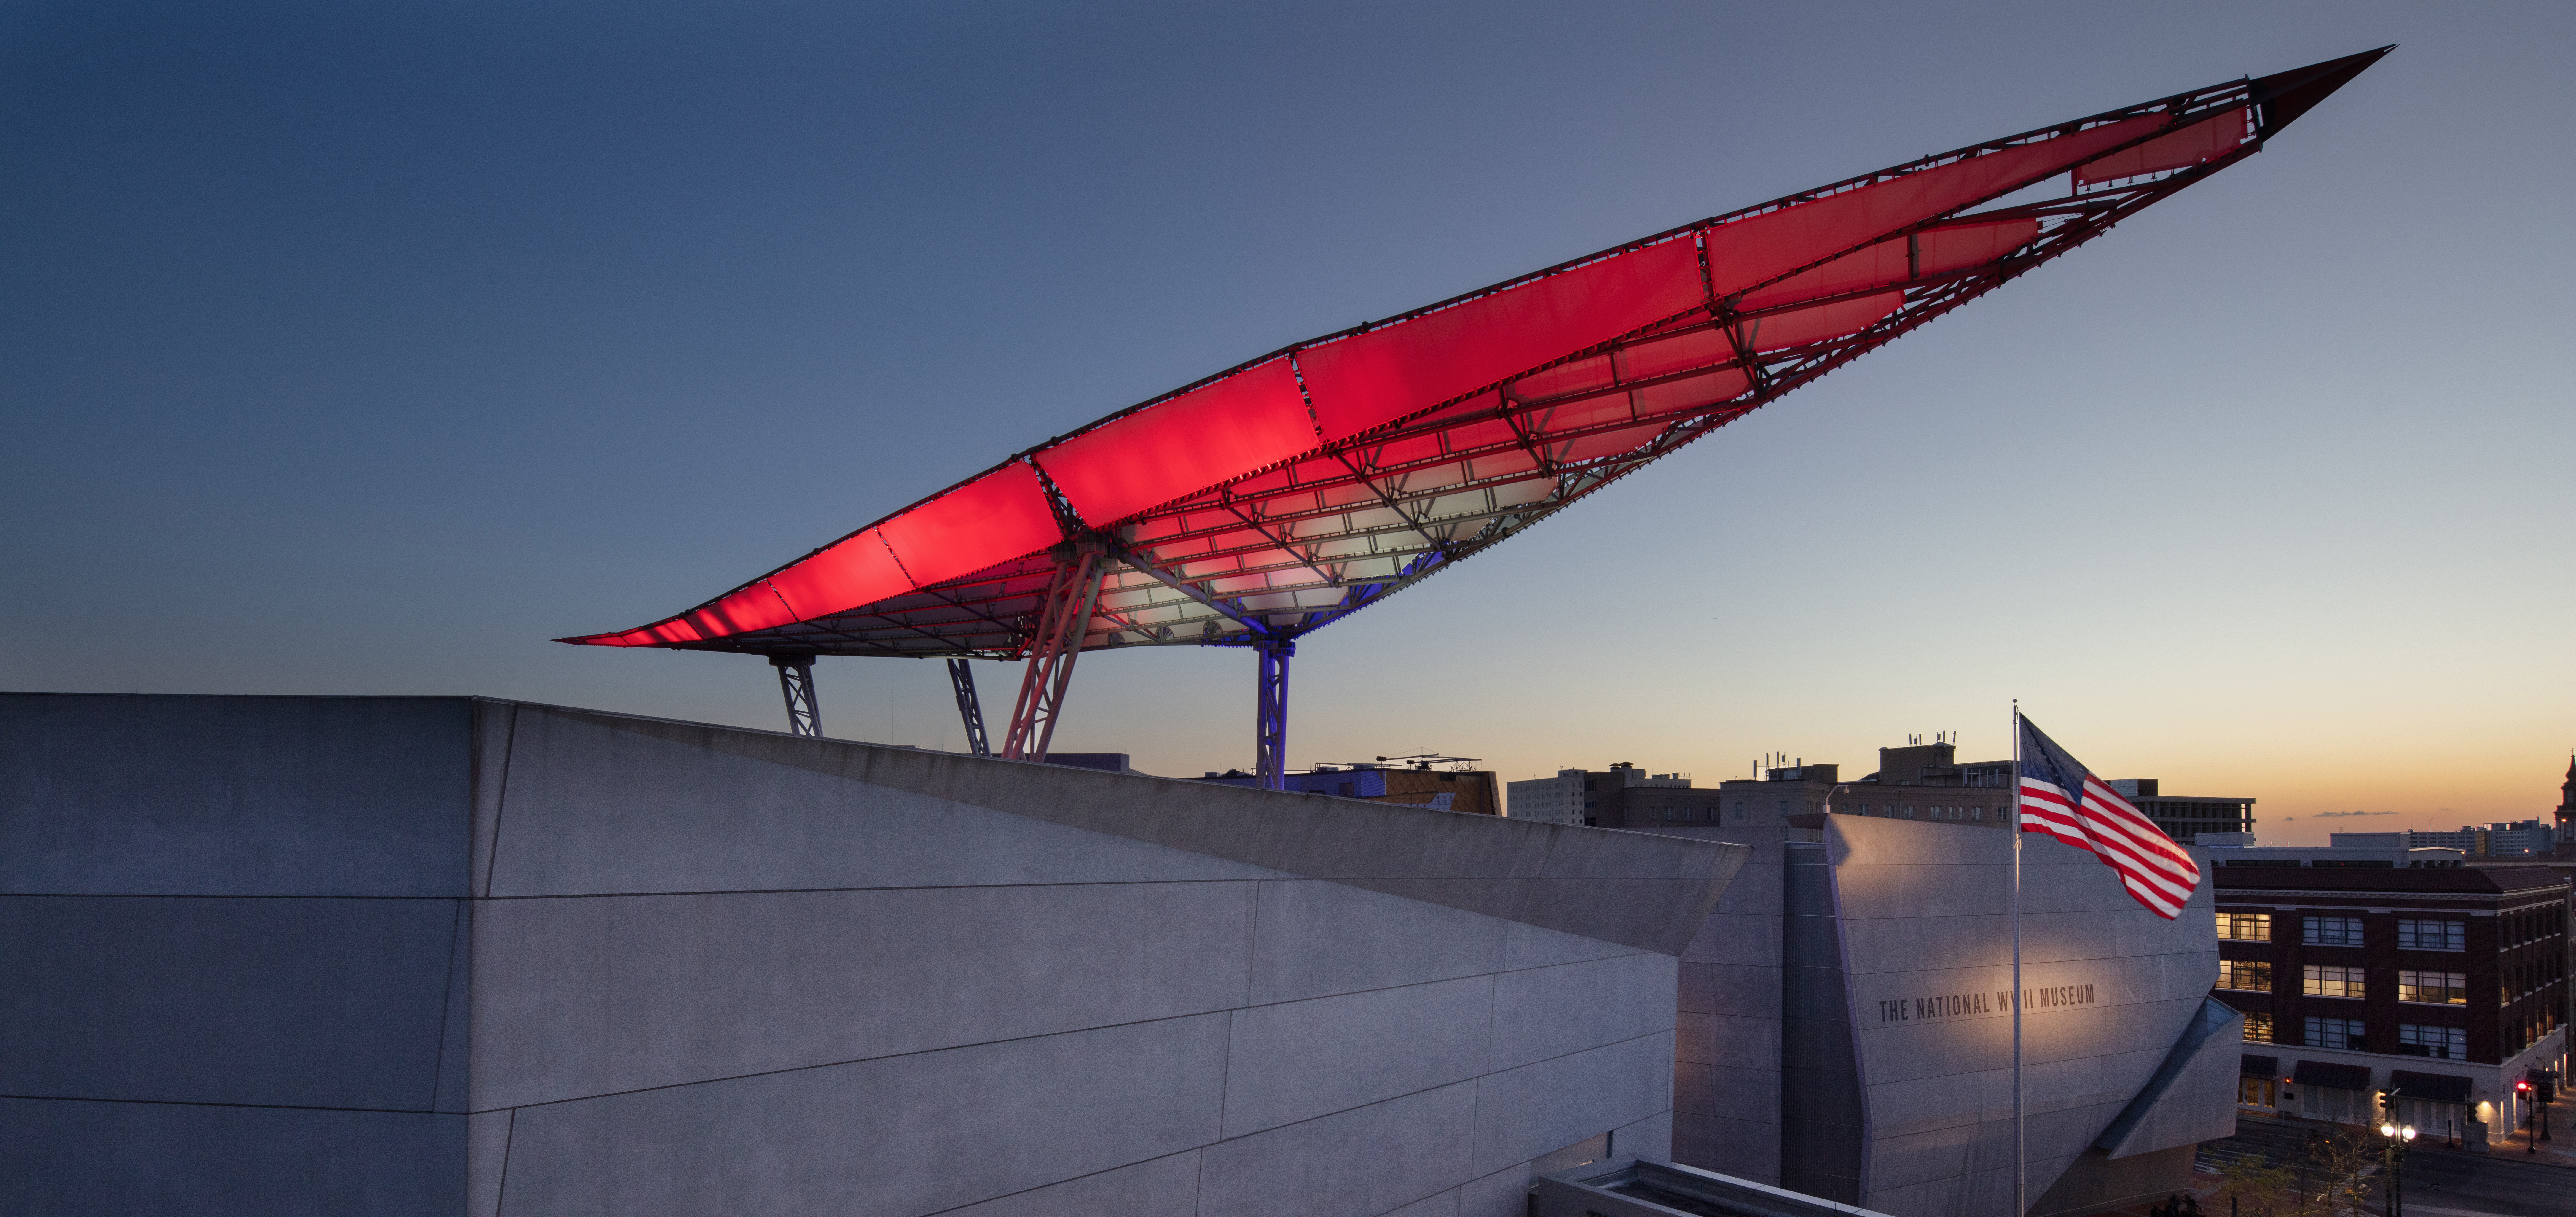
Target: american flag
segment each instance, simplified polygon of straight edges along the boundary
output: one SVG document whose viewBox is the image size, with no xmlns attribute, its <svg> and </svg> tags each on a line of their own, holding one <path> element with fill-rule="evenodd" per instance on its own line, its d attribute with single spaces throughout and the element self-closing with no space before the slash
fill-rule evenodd
<svg viewBox="0 0 2576 1217">
<path fill-rule="evenodd" d="M 2118 872 L 2125 887 L 2143 906 L 2169 920 L 2175 918 L 2200 881 L 2200 870 L 2189 854 L 2124 798 L 2059 747 L 2026 718 L 2020 718 L 2019 779 L 2020 830 L 2045 833 L 2062 842 L 2095 853 L 2098 859 Z"/>
</svg>

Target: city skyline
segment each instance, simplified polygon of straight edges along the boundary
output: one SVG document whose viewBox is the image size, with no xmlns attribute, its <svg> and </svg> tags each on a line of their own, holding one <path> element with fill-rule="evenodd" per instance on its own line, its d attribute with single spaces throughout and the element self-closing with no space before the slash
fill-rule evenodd
<svg viewBox="0 0 2576 1217">
<path fill-rule="evenodd" d="M 8 485 L 9 687 L 114 692 L 475 693 L 779 729 L 771 672 L 749 657 L 578 651 L 546 639 L 642 622 L 755 575 L 1024 446 L 1267 349 L 1720 210 L 2068 114 L 2398 42 L 2398 50 L 2248 164 L 1300 649 L 1288 741 L 1296 765 L 1431 748 L 1481 757 L 1505 779 L 1621 760 L 1714 783 L 1770 748 L 1866 774 L 1879 747 L 1955 729 L 1965 758 L 2002 757 L 2012 698 L 2101 774 L 2160 778 L 2173 794 L 2252 795 L 2266 841 L 2549 816 L 2576 732 L 2566 462 L 2576 431 L 2551 353 L 2569 329 L 2564 158 L 2542 157 L 2572 88 L 2556 69 L 2576 20 L 2547 6 L 2166 8 L 2147 16 L 2020 6 L 1781 13 L 1635 5 L 1611 19 L 1533 9 L 702 10 L 194 11 L 140 5 L 19 8 L 0 19 L 16 228 L 51 236 L 11 250 L 6 389 L 22 444 Z M 1188 775 L 1250 761 L 1252 657 L 1139 650 L 1080 662 L 1056 749 L 1129 752 L 1145 771 Z M 940 665 L 828 659 L 816 671 L 830 735 L 961 747 Z M 979 663 L 989 716 L 1018 669 Z"/>
</svg>

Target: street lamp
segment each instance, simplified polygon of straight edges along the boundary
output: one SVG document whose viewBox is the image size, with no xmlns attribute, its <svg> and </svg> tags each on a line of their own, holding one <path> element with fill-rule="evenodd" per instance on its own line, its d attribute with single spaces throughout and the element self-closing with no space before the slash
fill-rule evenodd
<svg viewBox="0 0 2576 1217">
<path fill-rule="evenodd" d="M 2383 1152 L 2384 1169 L 2387 1175 L 2385 1217 L 2402 1217 L 2403 1211 L 2401 1171 L 2407 1145 L 2418 1133 L 2412 1126 L 2402 1126 L 2391 1122 L 2382 1124 L 2379 1130 L 2384 1137 Z"/>
<path fill-rule="evenodd" d="M 2533 1069 L 2526 1074 L 2535 1084 L 2535 1103 L 2539 1116 L 2539 1140 L 2550 1140 L 2549 1107 L 2556 1097 L 2557 1072 L 2553 1070 Z"/>
</svg>

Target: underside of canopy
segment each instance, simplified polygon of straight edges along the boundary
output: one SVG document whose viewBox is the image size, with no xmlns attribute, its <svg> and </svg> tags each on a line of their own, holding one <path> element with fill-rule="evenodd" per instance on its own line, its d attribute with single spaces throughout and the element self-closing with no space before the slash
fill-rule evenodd
<svg viewBox="0 0 2576 1217">
<path fill-rule="evenodd" d="M 1650 462 L 2104 233 L 2133 214 L 2258 152 L 2265 140 L 2384 54 L 2386 48 L 2269 77 L 2221 84 L 1932 156 L 1665 232 L 1379 322 L 1289 346 L 1040 445 L 695 608 L 640 628 L 562 642 L 762 653 L 1021 658 L 1074 639 L 1047 640 L 1050 596 L 1064 570 L 1097 571 L 1096 591 L 1074 647 L 1286 644 L 1489 548 Z"/>
</svg>

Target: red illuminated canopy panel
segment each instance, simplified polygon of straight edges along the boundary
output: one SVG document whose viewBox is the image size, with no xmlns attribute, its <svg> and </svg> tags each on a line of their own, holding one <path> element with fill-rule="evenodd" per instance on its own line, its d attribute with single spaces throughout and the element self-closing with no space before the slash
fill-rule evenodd
<svg viewBox="0 0 2576 1217">
<path fill-rule="evenodd" d="M 1113 555 L 1083 646 L 1230 643 L 1307 633 L 1488 547 L 1665 454 L 2101 234 L 2132 214 L 2241 160 L 2384 53 L 2385 49 L 2258 79 L 2232 82 L 1974 145 L 1670 230 L 1379 322 L 1292 345 L 1038 446 L 693 609 L 631 631 L 563 639 L 576 644 L 838 654 L 1020 656 L 1029 647 L 1038 601 L 1070 544 L 1102 545 Z"/>
</svg>

